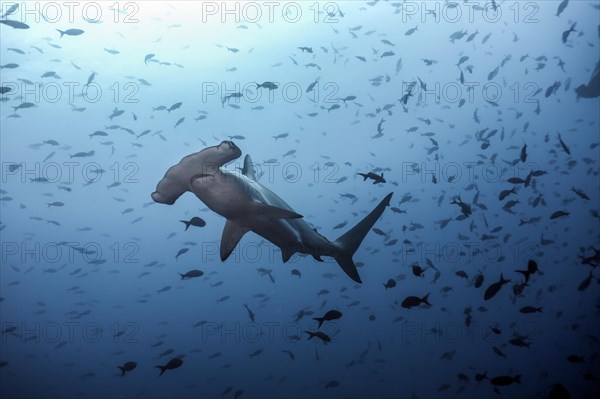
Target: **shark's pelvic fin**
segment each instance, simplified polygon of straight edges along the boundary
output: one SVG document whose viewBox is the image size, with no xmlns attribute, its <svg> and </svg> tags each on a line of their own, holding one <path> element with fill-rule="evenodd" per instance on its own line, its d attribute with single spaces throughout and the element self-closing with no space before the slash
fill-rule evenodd
<svg viewBox="0 0 600 399">
<path fill-rule="evenodd" d="M 280 248 L 282 255 L 282 259 L 283 263 L 285 263 L 294 255 L 296 251 L 293 250 L 288 248 Z"/>
</svg>

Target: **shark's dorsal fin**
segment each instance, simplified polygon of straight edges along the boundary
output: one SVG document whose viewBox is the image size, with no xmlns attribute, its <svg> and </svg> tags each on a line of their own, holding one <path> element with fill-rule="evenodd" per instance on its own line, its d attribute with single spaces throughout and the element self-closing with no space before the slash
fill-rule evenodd
<svg viewBox="0 0 600 399">
<path fill-rule="evenodd" d="M 225 224 L 224 230 L 223 230 L 220 248 L 220 256 L 222 261 L 225 261 L 230 255 L 235 248 L 238 243 L 245 233 L 249 231 L 249 229 L 229 219 L 228 219 Z"/>
<path fill-rule="evenodd" d="M 244 163 L 242 171 L 242 174 L 250 179 L 254 181 L 256 181 L 255 171 L 252 162 L 250 155 L 246 155 L 244 159 Z"/>
</svg>

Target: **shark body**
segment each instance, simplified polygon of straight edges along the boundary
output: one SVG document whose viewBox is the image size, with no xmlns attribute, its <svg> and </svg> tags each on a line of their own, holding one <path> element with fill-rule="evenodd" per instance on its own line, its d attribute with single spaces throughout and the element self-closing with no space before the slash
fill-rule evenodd
<svg viewBox="0 0 600 399">
<path fill-rule="evenodd" d="M 294 253 L 309 254 L 320 262 L 322 256 L 333 257 L 348 276 L 358 283 L 362 282 L 352 258 L 364 238 L 389 204 L 392 194 L 388 194 L 372 211 L 355 226 L 336 240 L 330 241 L 315 230 L 281 198 L 256 180 L 250 156 L 246 155 L 242 174 L 220 169 L 223 165 L 241 156 L 241 151 L 232 141 L 224 141 L 217 146 L 210 147 L 186 157 L 168 170 L 152 195 L 155 202 L 172 205 L 186 190 L 192 192 L 211 210 L 227 219 L 221 239 L 220 254 L 222 262 L 227 259 L 243 236 L 251 230 L 280 248 L 283 262 L 287 262 Z"/>
</svg>

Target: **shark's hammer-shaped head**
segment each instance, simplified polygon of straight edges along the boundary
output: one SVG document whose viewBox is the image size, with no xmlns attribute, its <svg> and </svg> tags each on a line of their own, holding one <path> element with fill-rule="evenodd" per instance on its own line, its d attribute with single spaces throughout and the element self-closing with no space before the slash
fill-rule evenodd
<svg viewBox="0 0 600 399">
<path fill-rule="evenodd" d="M 190 190 L 191 182 L 194 177 L 213 174 L 223 165 L 241 156 L 241 151 L 232 141 L 223 141 L 219 145 L 206 148 L 199 152 L 186 156 L 177 164 L 171 167 L 157 185 L 156 191 L 152 193 L 152 199 L 156 202 L 171 205 L 185 192 Z"/>
</svg>

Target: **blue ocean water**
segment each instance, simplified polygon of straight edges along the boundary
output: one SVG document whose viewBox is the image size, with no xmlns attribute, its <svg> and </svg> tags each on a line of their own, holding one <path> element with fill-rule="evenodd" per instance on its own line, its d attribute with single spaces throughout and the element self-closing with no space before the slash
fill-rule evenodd
<svg viewBox="0 0 600 399">
<path fill-rule="evenodd" d="M 1 157 L 0 398 L 165 398 L 340 398 L 594 398 L 599 390 L 600 229 L 599 216 L 599 4 L 593 1 L 493 2 L 380 1 L 313 2 L 2 2 L 0 24 L 0 151 Z M 151 196 L 168 169 L 183 158 L 226 141 L 234 142 L 243 154 L 223 167 L 239 174 L 249 153 L 257 183 L 276 193 L 318 233 L 333 242 L 366 217 L 390 192 L 394 196 L 352 256 L 362 283 L 354 282 L 331 257 L 297 253 L 284 263 L 280 248 L 251 231 L 244 235 L 227 261 L 221 262 L 220 247 L 225 219 L 188 191 L 171 206 L 154 202 Z M 182 273 L 200 270 L 200 276 L 182 279 Z M 239 221 L 259 213 L 243 211 Z M 331 320 L 315 321 L 333 310 Z M 186 228 L 193 216 L 203 220 Z"/>
</svg>

